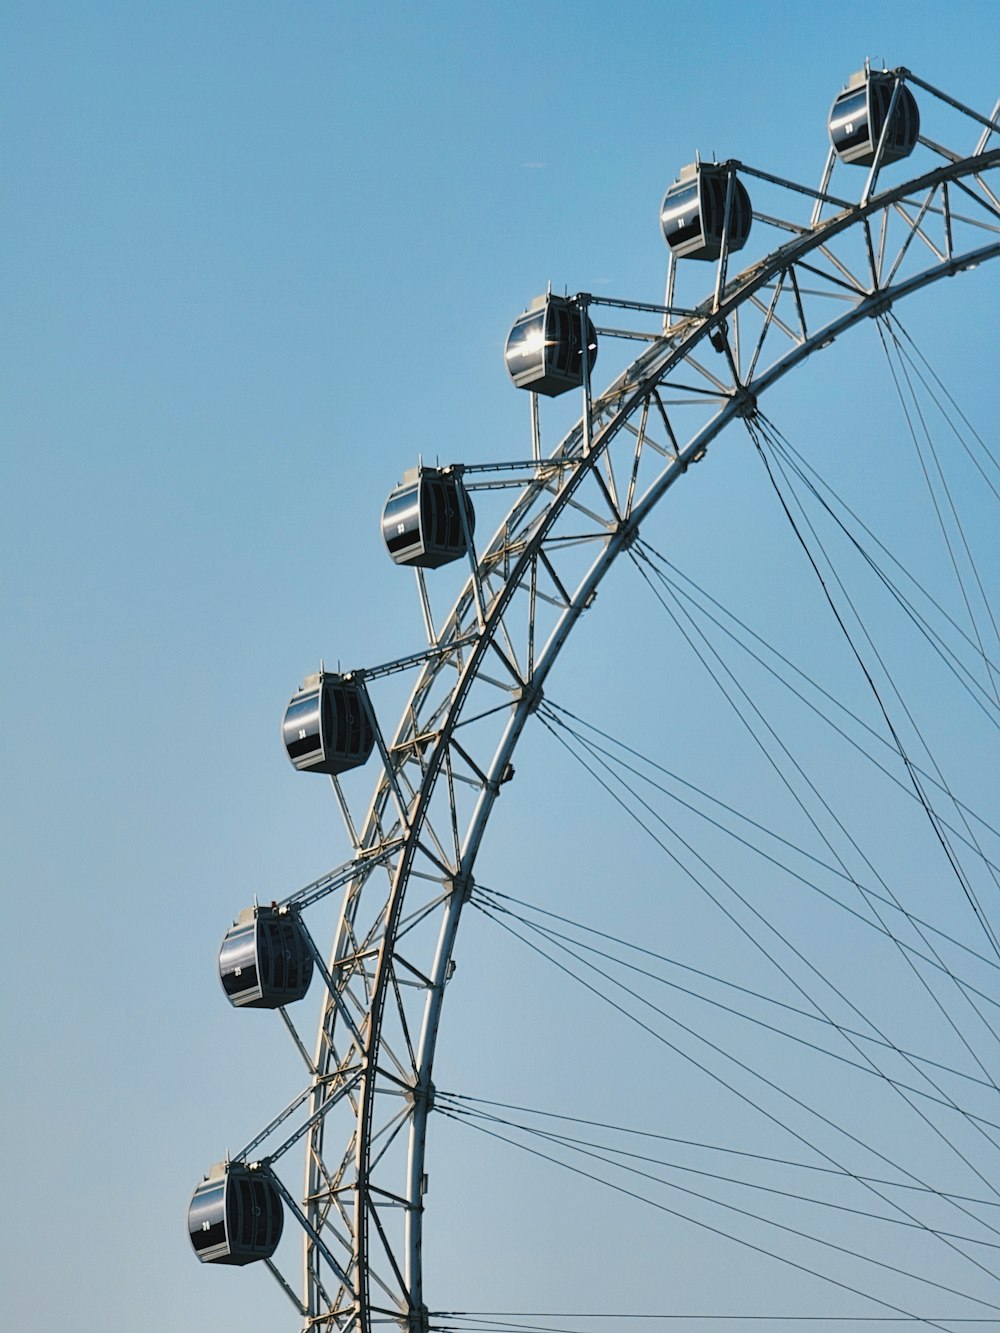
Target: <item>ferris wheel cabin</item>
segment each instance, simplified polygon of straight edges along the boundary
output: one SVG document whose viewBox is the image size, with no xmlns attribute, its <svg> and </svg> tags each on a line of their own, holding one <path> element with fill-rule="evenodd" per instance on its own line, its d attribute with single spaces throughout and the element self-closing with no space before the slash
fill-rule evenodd
<svg viewBox="0 0 1000 1333">
<path fill-rule="evenodd" d="M 192 1245 L 200 1262 L 239 1266 L 270 1258 L 274 1254 L 282 1234 L 283 1214 L 280 1195 L 271 1177 L 239 1163 L 220 1163 L 215 1165 L 195 1191 L 188 1212 L 188 1228 Z"/>
<path fill-rule="evenodd" d="M 667 190 L 661 208 L 660 221 L 664 238 L 674 257 L 713 260 L 720 258 L 724 229 L 728 234 L 728 252 L 739 251 L 747 241 L 752 223 L 752 209 L 747 191 L 731 169 L 723 165 L 697 162 L 682 168 L 677 179 Z M 726 193 L 730 193 L 728 229 L 726 225 Z"/>
<path fill-rule="evenodd" d="M 886 164 L 905 158 L 916 144 L 920 126 L 918 106 L 912 93 L 898 77 L 890 73 L 861 70 L 851 76 L 847 86 L 834 101 L 829 117 L 829 133 L 834 152 L 841 161 L 865 167 L 873 166 L 895 93 L 896 97 L 880 162 Z"/>
<path fill-rule="evenodd" d="M 283 740 L 290 760 L 298 770 L 336 775 L 363 765 L 369 757 L 374 745 L 374 731 L 367 693 L 362 683 L 331 673 L 320 672 L 309 676 L 289 703 L 283 722 Z"/>
<path fill-rule="evenodd" d="M 399 565 L 434 569 L 459 558 L 467 552 L 466 530 L 471 538 L 475 525 L 475 516 L 472 504 L 459 479 L 435 469 L 419 467 L 406 473 L 402 483 L 389 496 L 382 515 L 382 536 L 390 556 Z M 461 519 L 464 504 L 465 524 Z"/>
<path fill-rule="evenodd" d="M 505 357 L 508 372 L 515 386 L 553 397 L 583 384 L 581 308 L 574 300 L 549 294 L 537 297 L 515 323 L 507 339 Z M 587 336 L 588 369 L 593 370 L 597 353 L 597 335 L 592 321 L 584 314 Z"/>
<path fill-rule="evenodd" d="M 303 999 L 312 979 L 314 961 L 307 937 L 297 917 L 288 912 L 280 913 L 273 907 L 255 907 L 242 911 L 223 939 L 218 958 L 220 979 L 226 995 L 235 1007 L 274 1009 Z"/>
</svg>

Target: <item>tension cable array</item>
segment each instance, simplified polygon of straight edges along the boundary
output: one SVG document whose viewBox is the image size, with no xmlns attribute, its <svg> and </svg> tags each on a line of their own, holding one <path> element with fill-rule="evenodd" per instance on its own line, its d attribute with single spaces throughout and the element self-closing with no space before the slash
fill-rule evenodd
<svg viewBox="0 0 1000 1333">
<path fill-rule="evenodd" d="M 996 836 L 996 829 L 952 792 L 897 689 L 893 690 L 928 758 L 922 767 L 908 754 L 885 695 L 857 644 L 866 643 L 883 674 L 890 675 L 853 602 L 832 564 L 794 486 L 798 481 L 843 533 L 978 705 L 996 723 L 994 662 L 977 628 L 972 640 L 807 464 L 767 418 L 758 415 L 747 423 L 769 480 L 882 716 L 888 739 L 725 609 L 642 540 L 629 553 L 657 600 L 713 677 L 827 849 L 831 860 L 815 855 L 546 698 L 538 710 L 545 727 L 807 1002 L 806 1009 L 500 892 L 477 885 L 472 903 L 506 932 L 777 1125 L 823 1160 L 799 1168 L 848 1177 L 883 1201 L 893 1216 L 680 1163 L 557 1128 L 540 1128 L 524 1114 L 629 1134 L 622 1126 L 441 1093 L 438 1108 L 464 1123 L 678 1216 L 686 1215 L 552 1154 L 567 1151 L 608 1167 L 637 1175 L 857 1258 L 868 1258 L 813 1234 L 666 1180 L 644 1168 L 663 1167 L 819 1207 L 850 1212 L 868 1221 L 922 1230 L 991 1278 L 996 1272 L 962 1247 L 995 1246 L 1000 1230 L 973 1210 L 997 1207 L 995 1172 L 982 1169 L 917 1104 L 946 1108 L 995 1151 L 1000 1124 L 972 1108 L 962 1106 L 929 1072 L 998 1092 L 994 1078 L 924 975 L 924 968 L 948 980 L 996 1042 L 999 1034 L 987 1011 L 999 1005 L 994 995 L 945 961 L 940 945 L 958 949 L 981 969 L 997 972 L 998 940 L 951 841 L 974 854 L 996 884 L 998 867 L 984 851 L 974 826 Z M 848 1167 L 669 1038 L 656 1025 L 659 1018 L 772 1089 L 772 1080 L 649 999 L 636 988 L 651 981 L 877 1078 L 899 1095 L 933 1134 L 982 1182 L 990 1199 L 936 1188 L 842 1126 L 832 1126 L 906 1178 L 888 1181 Z M 923 810 L 985 934 L 993 959 L 907 908 L 874 866 L 696 623 L 706 617 L 807 705 Z M 659 792 L 814 891 L 893 944 L 968 1053 L 978 1074 L 896 1044 L 824 974 L 642 795 L 635 782 Z M 889 576 L 875 549 L 896 565 L 985 665 L 990 692 L 968 671 L 954 650 Z M 858 1015 L 860 1028 L 838 1021 L 796 980 L 760 936 L 760 927 Z M 939 1199 L 974 1223 L 979 1235 L 932 1226 L 900 1205 L 893 1192 L 902 1188 Z M 868 869 L 863 878 L 853 875 L 810 807 L 814 803 Z M 790 1029 L 792 1020 L 839 1034 L 858 1060 Z M 814 879 L 818 874 L 855 887 L 868 910 L 862 914 Z M 901 1058 L 918 1076 L 918 1084 L 904 1081 L 876 1065 L 872 1049 Z M 755 922 L 752 932 L 709 886 L 709 877 L 719 883 Z M 903 1277 L 935 1285 L 994 1309 L 991 1302 L 908 1270 L 895 1269 Z M 893 752 L 904 763 L 903 779 L 871 752 L 873 742 Z M 947 797 L 955 813 L 952 823 L 931 807 L 930 788 Z M 829 1119 L 785 1088 L 777 1088 L 798 1109 L 831 1125 Z M 882 909 L 898 914 L 920 944 L 901 938 Z M 837 602 L 841 596 L 862 632 L 858 640 Z M 705 981 L 733 995 L 731 1004 L 704 992 Z M 846 719 L 842 725 L 813 700 L 817 693 Z M 941 1328 L 942 1321 L 906 1312 L 901 1318 Z M 743 1002 L 768 1006 L 768 1019 L 743 1010 Z M 767 1155 L 716 1149 L 763 1162 Z M 808 1268 L 816 1277 L 843 1286 L 839 1278 Z M 684 973 L 684 983 L 664 975 L 665 968 Z M 707 600 L 730 624 L 706 610 Z M 965 1320 L 942 1317 L 950 1327 Z M 528 1147 L 525 1136 L 545 1146 Z"/>
<path fill-rule="evenodd" d="M 821 1206 L 829 1202 L 807 1195 L 778 1189 L 716 1172 L 687 1167 L 647 1154 L 624 1149 L 561 1130 L 540 1129 L 521 1118 L 516 1119 L 498 1112 L 511 1110 L 577 1125 L 581 1124 L 612 1130 L 617 1134 L 627 1134 L 665 1141 L 678 1141 L 671 1136 L 627 1129 L 623 1126 L 586 1120 L 577 1116 L 567 1116 L 447 1093 L 437 1093 L 437 1108 L 452 1118 L 457 1118 L 491 1136 L 523 1148 L 527 1151 L 653 1206 L 682 1217 L 700 1227 L 705 1224 L 642 1194 L 595 1174 L 593 1170 L 584 1170 L 541 1149 L 529 1147 L 503 1130 L 512 1130 L 542 1140 L 548 1148 L 570 1149 L 591 1163 L 598 1162 L 694 1196 L 740 1215 L 747 1216 L 845 1253 L 853 1253 L 845 1247 L 836 1245 L 770 1218 L 765 1218 L 722 1200 L 664 1179 L 634 1164 L 639 1161 L 647 1165 L 664 1166 L 723 1182 L 739 1184 L 769 1193 L 783 1195 Z M 596 931 L 576 923 L 566 923 L 600 938 L 603 947 L 592 952 L 600 955 L 600 963 L 596 964 L 578 951 L 579 941 L 569 942 L 573 937 L 537 921 L 536 916 L 551 917 L 557 915 L 523 904 L 525 911 L 518 910 L 518 901 L 496 891 L 478 886 L 472 901 L 486 915 L 559 970 L 603 998 L 614 1008 L 686 1059 L 693 1059 L 627 1007 L 628 999 L 636 1000 L 690 1034 L 691 1029 L 608 974 L 608 964 L 622 961 L 607 953 L 606 942 L 611 938 L 607 932 Z M 995 1241 L 929 1227 L 914 1214 L 904 1208 L 886 1191 L 904 1188 L 934 1195 L 950 1203 L 980 1227 L 1000 1238 L 1000 1231 L 963 1205 L 960 1195 L 940 1192 L 925 1184 L 869 1144 L 865 1146 L 897 1171 L 905 1173 L 911 1179 L 906 1183 L 861 1176 L 848 1169 L 788 1125 L 771 1115 L 752 1099 L 739 1092 L 696 1059 L 697 1066 L 783 1127 L 813 1154 L 818 1154 L 825 1164 L 789 1163 L 799 1168 L 848 1177 L 865 1186 L 900 1216 L 890 1217 L 864 1209 L 850 1207 L 845 1210 L 879 1222 L 913 1227 L 933 1235 L 977 1268 L 988 1274 L 994 1271 L 955 1246 L 955 1240 L 967 1244 L 983 1244 L 996 1247 Z M 799 1267 L 795 1262 L 730 1234 L 731 1239 Z M 751 1160 L 768 1160 L 761 1154 L 741 1153 L 737 1150 L 713 1149 Z M 980 1206 L 997 1207 L 997 1200 L 969 1198 L 968 1202 Z M 618 988 L 621 999 L 615 1000 L 607 994 L 604 983 L 609 982 Z M 560 961 L 560 957 L 584 963 L 585 970 L 582 974 L 564 961 Z M 815 1275 L 840 1286 L 846 1285 L 837 1279 L 808 1268 Z M 650 950 L 627 945 L 625 941 L 615 940 L 620 944 L 646 956 L 652 954 Z M 926 1280 L 904 1270 L 895 1270 L 920 1282 Z M 529 935 L 524 934 L 512 922 L 527 928 Z M 716 1228 L 708 1227 L 719 1234 L 730 1235 Z M 800 1106 L 805 1106 L 798 1098 L 790 1098 Z M 924 1320 L 932 1326 L 940 1326 L 933 1320 Z M 870 1298 L 884 1305 L 876 1296 Z M 543 947 L 537 940 L 542 940 L 547 947 Z M 654 975 L 641 968 L 647 976 Z M 920 1317 L 910 1314 L 909 1318 L 916 1319 Z M 711 1145 L 696 1145 L 705 1149 Z"/>
<path fill-rule="evenodd" d="M 904 357 L 898 330 L 903 330 L 898 319 L 877 321 L 882 345 L 942 536 L 982 658 L 987 667 L 994 698 L 1000 703 L 996 674 L 998 669 L 987 654 L 977 616 L 973 608 L 973 594 L 962 574 L 958 551 L 949 533 L 946 515 L 950 515 L 983 609 L 992 629 L 991 643 L 1000 643 L 1000 633 L 939 455 L 909 374 L 908 359 Z M 928 458 L 933 464 L 933 473 L 928 464 Z"/>
<path fill-rule="evenodd" d="M 585 755 L 573 749 L 566 739 L 565 733 L 573 734 L 563 723 L 558 737 L 592 775 L 671 858 L 726 916 L 768 960 L 777 971 L 798 990 L 817 1011 L 820 1016 L 841 1034 L 856 1053 L 881 1077 L 886 1077 L 873 1063 L 870 1056 L 860 1047 L 850 1029 L 841 1024 L 834 1023 L 820 1003 L 796 981 L 754 933 L 744 926 L 710 889 L 705 881 L 693 872 L 671 851 L 664 839 L 669 837 L 678 842 L 699 861 L 752 916 L 769 931 L 822 982 L 828 986 L 875 1034 L 876 1041 L 886 1048 L 894 1051 L 940 1095 L 957 1110 L 961 1109 L 951 1099 L 946 1097 L 938 1084 L 923 1070 L 919 1069 L 914 1059 L 889 1040 L 873 1021 L 869 1018 L 803 955 L 777 927 L 749 902 L 733 883 L 705 861 L 677 831 L 676 824 L 661 817 L 637 791 L 623 780 L 619 772 L 605 765 L 604 777 L 593 766 L 602 764 L 603 758 L 599 747 L 595 747 L 592 740 L 576 733 L 574 739 L 584 747 Z M 984 1085 L 996 1090 L 996 1085 L 984 1065 L 965 1043 L 985 1077 Z M 643 808 L 659 827 L 659 831 L 650 828 L 636 812 L 636 805 Z M 901 942 L 879 917 L 881 932 L 901 948 Z M 909 1103 L 908 1091 L 914 1091 L 892 1080 L 887 1080 Z M 626 801 L 607 783 L 609 778 L 616 781 L 617 785 L 631 798 Z M 964 985 L 953 972 L 938 960 L 942 970 L 957 985 Z M 993 998 L 983 993 L 984 1002 L 995 1003 Z M 985 1180 L 981 1172 L 973 1168 L 979 1177 Z M 990 1032 L 996 1037 L 995 1029 L 990 1025 Z M 546 725 L 552 725 L 549 718 L 544 718 Z M 796 875 L 801 882 L 808 883 L 803 877 Z M 982 1126 L 976 1122 L 976 1127 L 982 1132 Z M 861 916 L 866 925 L 871 923 Z M 995 1146 L 995 1141 L 990 1137 L 990 1142 Z"/>
<path fill-rule="evenodd" d="M 978 899 L 970 882 L 950 843 L 899 732 L 891 716 L 885 699 L 851 632 L 831 590 L 832 582 L 838 586 L 886 678 L 891 683 L 891 676 L 860 615 L 828 557 L 812 524 L 798 505 L 815 545 L 811 546 L 791 507 L 793 500 L 782 490 L 776 474 L 781 468 L 773 468 L 765 445 L 782 441 L 774 426 L 761 414 L 754 420 L 747 420 L 746 425 L 785 515 L 822 588 L 823 594 L 845 639 L 849 646 L 875 699 L 919 801 L 925 812 L 942 850 L 993 949 L 1000 959 L 1000 942 Z M 912 716 L 896 691 L 907 717 L 922 742 L 922 737 Z M 826 562 L 827 576 L 820 567 L 819 558 Z M 783 480 L 788 484 L 788 475 L 782 471 Z"/>
<path fill-rule="evenodd" d="M 909 1319 L 931 1327 L 944 1328 L 943 1324 L 931 1318 L 923 1317 L 841 1280 L 682 1212 L 677 1209 L 539 1149 L 519 1141 L 479 1121 L 490 1120 L 503 1124 L 509 1123 L 497 1117 L 468 1115 L 442 1105 L 442 1112 L 449 1118 L 474 1127 L 487 1136 L 513 1145 L 533 1156 L 540 1158 L 617 1192 L 780 1262 L 841 1289 L 862 1297 L 885 1309 L 892 1309 Z M 563 1146 L 571 1146 L 583 1157 L 616 1166 L 632 1174 L 657 1183 L 668 1184 L 673 1192 L 718 1204 L 733 1213 L 760 1222 L 901 1276 L 974 1302 L 984 1307 L 1000 1311 L 1000 1306 L 851 1249 L 720 1200 L 674 1182 L 666 1182 L 659 1177 L 633 1166 L 609 1162 L 608 1158 L 577 1141 L 532 1130 L 539 1137 L 556 1139 Z M 926 1230 L 918 1221 L 913 1226 Z M 987 1274 L 992 1271 L 978 1264 Z"/>
<path fill-rule="evenodd" d="M 895 943 L 898 937 L 890 930 L 863 880 L 852 874 L 805 799 L 811 796 L 828 818 L 898 910 L 906 915 L 899 898 L 863 851 L 765 716 L 761 708 L 708 639 L 687 606 L 682 605 L 664 571 L 662 558 L 645 542 L 639 542 L 630 555 L 659 603 L 725 698 L 808 823 L 833 858 L 844 879 L 856 886 L 870 913 Z M 919 925 L 911 921 L 919 938 L 945 974 L 955 981 L 960 993 L 996 1041 L 997 1033 L 965 987 L 961 987 Z M 959 1040 L 991 1083 L 995 1084 L 993 1078 L 963 1033 L 930 989 L 917 969 L 913 972 L 941 1011 Z M 909 962 L 910 951 L 897 942 Z"/>
<path fill-rule="evenodd" d="M 951 1202 L 954 1198 L 935 1189 L 899 1163 L 833 1122 L 826 1116 L 731 1053 L 638 992 L 633 984 L 619 980 L 609 972 L 610 963 L 702 1000 L 706 997 L 669 981 L 662 976 L 608 953 L 606 947 L 595 949 L 536 920 L 536 915 L 552 915 L 530 907 L 530 916 L 512 906 L 516 900 L 478 886 L 473 901 L 482 912 L 565 975 L 571 977 L 618 1012 L 760 1113 L 825 1161 L 836 1173 L 850 1176 L 913 1222 L 918 1220 L 875 1187 L 871 1179 L 850 1170 L 779 1116 L 767 1111 L 760 1102 L 742 1092 L 699 1060 L 666 1038 L 652 1023 L 661 1018 L 765 1085 L 778 1092 L 793 1104 L 850 1141 L 860 1145 L 921 1188 Z M 942 1135 L 944 1140 L 982 1181 L 988 1190 L 1000 1199 L 1000 1195 L 987 1177 L 977 1170 L 948 1138 Z M 581 931 L 606 941 L 613 937 L 578 923 L 569 923 Z M 648 957 L 653 956 L 649 950 L 615 939 L 617 944 Z M 960 1211 L 997 1234 L 996 1230 L 956 1203 Z M 639 1004 L 652 1017 L 642 1018 L 629 1005 Z M 899 1085 L 876 1069 L 875 1073 L 898 1091 Z M 512 925 L 512 920 L 528 930 L 527 936 Z M 584 973 L 574 970 L 571 963 L 583 964 Z M 993 1148 L 998 1145 L 991 1135 L 985 1134 Z M 609 985 L 614 988 L 616 999 L 604 988 Z M 838 1058 L 835 1053 L 823 1049 L 824 1054 Z M 946 1099 L 953 1109 L 961 1111 L 958 1106 Z M 975 1118 L 976 1127 L 982 1129 L 979 1118 Z M 987 1120 L 986 1126 L 999 1128 Z"/>
</svg>

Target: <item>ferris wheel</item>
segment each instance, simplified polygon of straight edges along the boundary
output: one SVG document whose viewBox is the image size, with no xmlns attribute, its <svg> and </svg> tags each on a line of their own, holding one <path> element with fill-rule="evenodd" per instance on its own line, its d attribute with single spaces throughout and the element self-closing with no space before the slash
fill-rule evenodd
<svg viewBox="0 0 1000 1333">
<path fill-rule="evenodd" d="M 832 612 L 840 617 L 833 580 L 819 566 L 806 517 L 788 489 L 796 477 L 833 512 L 819 481 L 766 414 L 764 398 L 788 373 L 859 326 L 876 324 L 887 346 L 907 350 L 894 312 L 903 298 L 1000 255 L 1000 105 L 983 115 L 905 69 L 865 69 L 851 77 L 829 112 L 830 151 L 816 187 L 734 160 L 685 165 L 665 193 L 659 218 L 669 263 L 662 302 L 545 292 L 516 319 L 506 345 L 507 373 L 529 402 L 525 447 L 511 459 L 413 468 L 390 494 L 381 520 L 390 559 L 413 570 L 424 644 L 379 666 L 308 675 L 287 708 L 282 736 L 295 769 L 328 777 L 352 850 L 346 862 L 280 901 L 246 908 L 225 936 L 218 961 L 224 991 L 235 1008 L 277 1009 L 302 1059 L 303 1084 L 243 1150 L 212 1168 L 195 1190 L 188 1217 L 191 1244 L 203 1263 L 269 1267 L 303 1328 L 368 1332 L 381 1323 L 425 1331 L 447 1293 L 425 1291 L 423 1254 L 428 1124 L 434 1111 L 462 1112 L 434 1086 L 435 1051 L 459 927 L 467 906 L 516 917 L 514 899 L 477 883 L 475 866 L 494 807 L 513 774 L 514 749 L 533 719 L 597 764 L 611 738 L 581 724 L 546 695 L 552 667 L 616 561 L 630 563 L 661 602 L 678 582 L 645 534 L 652 512 L 728 426 L 748 436 Z M 998 720 L 997 665 L 970 615 L 975 668 L 957 667 L 983 716 Z M 923 808 L 928 775 L 905 749 L 884 698 L 896 777 Z M 948 857 L 956 836 L 992 875 L 996 870 L 968 822 L 957 827 L 928 809 L 930 825 Z M 380 682 L 406 674 L 413 682 L 395 730 L 388 731 L 375 699 Z M 964 870 L 957 876 L 988 955 L 1000 956 L 989 908 Z M 290 1011 L 311 989 L 323 991 L 316 1043 L 309 1049 Z M 581 412 L 552 448 L 543 447 L 544 410 L 561 408 L 579 394 Z M 274 1258 L 284 1231 L 303 1235 L 302 1283 L 280 1269 Z M 340 902 L 332 946 L 324 953 L 310 928 L 314 908 Z M 376 770 L 374 792 L 360 806 L 351 784 L 368 763 Z M 603 391 L 594 386 L 599 364 L 634 346 Z M 871 1306 L 951 1329 L 883 1296 Z M 968 1114 L 995 1147 L 998 1132 L 981 1108 Z M 443 618 L 433 608 L 440 578 L 455 597 Z M 304 1186 L 289 1186 L 287 1164 L 305 1154 Z M 994 1261 L 947 1232 L 984 1272 Z M 979 1312 L 1000 1309 L 1000 1290 L 993 1284 L 994 1306 L 978 1287 Z M 972 985 L 978 1014 L 994 1001 Z M 492 535 L 482 537 L 488 512 L 496 516 Z"/>
</svg>

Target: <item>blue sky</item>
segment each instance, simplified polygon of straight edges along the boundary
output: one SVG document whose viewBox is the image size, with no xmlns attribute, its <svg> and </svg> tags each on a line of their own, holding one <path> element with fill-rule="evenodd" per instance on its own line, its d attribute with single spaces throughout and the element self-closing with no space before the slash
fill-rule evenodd
<svg viewBox="0 0 1000 1333">
<path fill-rule="evenodd" d="M 139 1320 L 148 1333 L 215 1328 L 234 1316 L 247 1333 L 295 1326 L 295 1315 L 263 1272 L 215 1272 L 194 1263 L 183 1229 L 189 1191 L 210 1163 L 247 1140 L 289 1096 L 296 1078 L 284 1036 L 228 1009 L 213 969 L 220 934 L 253 893 L 280 897 L 348 856 L 327 789 L 291 771 L 277 732 L 287 697 L 320 657 L 349 666 L 389 660 L 420 645 L 412 583 L 384 557 L 377 521 L 387 491 L 415 461 L 525 456 L 527 407 L 502 370 L 502 347 L 512 319 L 544 285 L 658 301 L 666 267 L 656 216 L 663 190 L 698 148 L 815 183 L 823 163 L 828 103 L 864 58 L 904 65 L 987 112 L 1000 92 L 994 7 L 985 3 L 671 6 L 655 3 L 198 3 L 10 3 L 2 18 L 4 385 L 2 468 L 4 835 L 7 907 L 5 1135 L 14 1202 L 4 1212 L 4 1308 L 9 1326 L 30 1333 L 92 1333 Z M 507 1167 L 439 1132 L 439 1245 L 427 1261 L 442 1287 L 435 1308 L 587 1309 L 594 1245 L 620 1281 L 594 1284 L 597 1306 L 624 1285 L 636 1310 L 691 1303 L 712 1284 L 695 1232 L 666 1236 L 574 1178 L 493 1189 Z M 451 1088 L 550 1105 L 573 1073 L 576 1103 L 615 1086 L 634 1121 L 685 1083 L 501 942 L 471 920 L 461 1002 L 440 1057 Z M 490 882 L 522 897 L 599 872 L 580 896 L 581 915 L 607 912 L 641 935 L 642 886 L 663 867 L 541 735 L 530 737 L 491 845 Z M 653 613 L 626 571 L 617 572 L 553 683 L 569 705 L 663 751 L 676 729 L 675 761 L 710 773 L 719 756 L 663 689 L 681 655 L 664 630 L 635 632 Z M 996 273 L 983 270 L 917 298 L 901 317 L 984 434 L 996 423 Z M 722 598 L 752 596 L 745 463 L 721 455 L 649 539 L 683 554 Z M 783 386 L 778 419 L 792 438 L 828 460 L 886 419 L 869 391 L 879 350 L 870 328 Z M 933 702 L 927 708 L 982 792 L 998 767 L 975 725 Z M 732 1287 L 766 1308 L 774 1271 L 730 1255 Z M 713 927 L 676 907 L 654 929 L 708 939 Z M 608 826 L 590 866 L 570 854 L 600 819 Z M 765 536 L 752 567 L 779 570 L 788 550 Z M 918 856 L 901 847 L 898 874 L 919 879 Z M 894 488 L 891 458 L 868 485 Z M 834 764 L 800 725 L 815 762 Z M 670 1122 L 693 1125 L 690 1101 Z M 856 819 L 879 823 L 859 799 Z"/>
</svg>

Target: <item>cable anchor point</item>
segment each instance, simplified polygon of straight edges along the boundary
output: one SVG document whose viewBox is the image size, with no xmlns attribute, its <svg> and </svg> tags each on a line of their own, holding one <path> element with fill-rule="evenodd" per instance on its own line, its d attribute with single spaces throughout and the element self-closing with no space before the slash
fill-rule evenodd
<svg viewBox="0 0 1000 1333">
<path fill-rule="evenodd" d="M 735 415 L 743 419 L 751 420 L 757 417 L 758 411 L 757 398 L 745 385 L 741 385 L 732 396 Z"/>
</svg>

